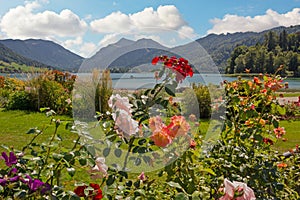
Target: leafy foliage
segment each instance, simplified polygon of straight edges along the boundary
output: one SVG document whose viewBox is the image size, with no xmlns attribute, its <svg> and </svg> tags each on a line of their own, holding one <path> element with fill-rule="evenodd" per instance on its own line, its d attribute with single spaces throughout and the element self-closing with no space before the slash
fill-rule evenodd
<svg viewBox="0 0 300 200">
<path fill-rule="evenodd" d="M 275 32 L 270 31 L 265 35 L 265 39 L 263 43 L 248 47 L 244 46 L 239 46 L 234 49 L 231 56 L 228 60 L 228 65 L 226 73 L 242 73 L 248 71 L 252 73 L 267 73 L 274 74 L 279 66 L 284 66 L 284 69 L 280 71 L 280 75 L 285 75 L 289 74 L 297 77 L 300 75 L 299 68 L 300 63 L 299 58 L 300 36 L 299 32 L 297 33 L 288 34 L 284 29 L 278 36 Z"/>
</svg>

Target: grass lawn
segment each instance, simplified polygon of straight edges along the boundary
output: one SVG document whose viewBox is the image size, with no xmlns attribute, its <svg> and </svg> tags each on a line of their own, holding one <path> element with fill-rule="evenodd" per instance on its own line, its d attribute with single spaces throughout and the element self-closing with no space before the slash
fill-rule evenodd
<svg viewBox="0 0 300 200">
<path fill-rule="evenodd" d="M 27 133 L 29 129 L 37 127 L 40 131 L 41 130 L 45 129 L 44 133 L 40 136 L 38 141 L 42 141 L 49 138 L 52 134 L 55 128 L 54 125 L 50 126 L 51 119 L 45 115 L 45 113 L 32 112 L 20 111 L 5 111 L 1 110 L 0 113 L 0 145 L 4 145 L 10 147 L 12 146 L 18 149 L 22 148 L 25 145 L 31 140 L 33 136 Z M 66 130 L 64 126 L 60 126 L 58 132 L 66 141 L 73 142 L 71 141 L 77 136 L 68 130 Z M 56 118 L 63 120 L 61 121 L 68 120 L 73 120 L 69 117 L 65 116 L 60 116 Z M 4 150 L 1 146 L 0 150 Z"/>
<path fill-rule="evenodd" d="M 41 136 L 38 141 L 43 142 L 47 141 L 52 134 L 54 130 L 54 125 L 49 126 L 50 122 L 50 118 L 46 117 L 44 113 L 33 112 L 17 111 L 6 111 L 0 110 L 0 148 L 0 152 L 7 150 L 1 146 L 2 145 L 11 147 L 12 146 L 16 149 L 21 149 L 25 145 L 32 139 L 33 135 L 26 134 L 29 129 L 34 127 L 38 127 L 38 129 L 45 129 L 44 133 Z M 280 152 L 284 152 L 290 150 L 288 149 L 294 148 L 296 144 L 300 144 L 300 121 L 283 121 L 279 124 L 285 128 L 287 132 L 285 136 L 288 140 L 286 142 L 278 141 L 273 147 Z M 220 128 L 215 128 L 218 123 L 214 121 L 205 120 L 201 120 L 199 130 L 204 136 L 204 140 L 216 140 L 220 132 Z M 87 171 L 88 169 L 81 168 L 75 175 L 75 177 L 70 177 L 67 173 L 63 173 L 62 182 L 67 189 L 73 190 L 77 179 L 78 180 L 88 182 L 92 181 Z M 73 145 L 73 140 L 76 139 L 77 135 L 65 129 L 64 125 L 61 125 L 58 130 L 58 134 L 63 138 L 63 145 Z M 72 120 L 72 118 L 65 116 L 58 116 L 55 118 L 67 121 Z M 197 131 L 197 127 L 193 127 L 193 130 Z M 111 157 L 106 159 L 112 159 Z M 155 175 L 155 172 L 152 173 Z"/>
<path fill-rule="evenodd" d="M 284 127 L 286 131 L 286 135 L 284 135 L 284 138 L 287 138 L 287 142 L 286 140 L 285 142 L 280 140 L 274 145 L 274 148 L 280 152 L 285 152 L 291 149 L 295 149 L 295 145 L 298 144 L 300 145 L 300 120 L 297 120 L 293 121 L 282 121 L 280 122 L 280 126 Z"/>
<path fill-rule="evenodd" d="M 0 110 L 0 145 L 13 146 L 17 149 L 21 148 L 31 140 L 32 136 L 25 133 L 31 128 L 38 127 L 39 130 L 45 129 L 44 134 L 40 138 L 40 142 L 50 137 L 54 130 L 54 126 L 49 126 L 51 120 L 43 113 L 34 112 L 18 111 L 6 111 Z M 285 138 L 289 139 L 285 142 L 279 140 L 274 146 L 275 149 L 281 152 L 287 151 L 292 148 L 294 148 L 296 144 L 300 144 L 300 120 L 296 121 L 281 121 L 280 124 L 281 126 L 285 127 L 286 133 Z M 205 138 L 215 138 L 214 136 L 218 130 L 213 130 L 214 124 L 210 124 L 209 120 L 201 120 L 200 125 L 200 132 L 203 134 L 207 134 Z M 68 130 L 65 129 L 64 125 L 60 125 L 58 132 L 63 139 L 65 140 L 66 144 L 71 144 L 74 139 L 76 138 L 76 134 L 72 133 Z M 67 116 L 57 116 L 56 118 L 64 121 L 68 121 L 73 119 Z M 0 146 L 0 151 L 4 151 L 4 148 Z"/>
</svg>

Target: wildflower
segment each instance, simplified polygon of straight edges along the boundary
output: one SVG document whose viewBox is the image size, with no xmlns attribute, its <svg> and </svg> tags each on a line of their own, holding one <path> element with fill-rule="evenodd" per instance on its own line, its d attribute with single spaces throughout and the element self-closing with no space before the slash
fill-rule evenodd
<svg viewBox="0 0 300 200">
<path fill-rule="evenodd" d="M 78 196 L 81 197 L 85 197 L 85 195 L 84 190 L 88 187 L 84 185 L 85 186 L 79 186 L 74 189 L 74 193 Z"/>
<path fill-rule="evenodd" d="M 66 99 L 65 101 L 68 105 L 72 103 L 70 102 L 72 102 L 70 98 Z"/>
<path fill-rule="evenodd" d="M 197 121 L 195 120 L 197 119 L 195 114 L 190 114 L 189 116 L 189 120 L 193 122 Z"/>
<path fill-rule="evenodd" d="M 144 181 L 146 180 L 146 176 L 145 176 L 144 172 L 141 172 L 141 173 L 138 177 L 139 180 Z"/>
<path fill-rule="evenodd" d="M 264 119 L 260 119 L 259 122 L 262 126 L 265 126 L 266 122 Z"/>
<path fill-rule="evenodd" d="M 164 127 L 160 129 L 154 131 L 152 136 L 150 138 L 154 141 L 155 145 L 159 146 L 160 147 L 165 147 L 171 143 L 172 141 L 171 137 L 169 135 L 169 129 L 166 127 Z"/>
<path fill-rule="evenodd" d="M 274 78 L 268 77 L 269 78 L 265 81 L 264 86 L 265 88 L 269 88 L 274 91 L 275 91 L 283 87 L 282 83 L 281 85 L 282 81 L 283 80 L 272 79 Z"/>
<path fill-rule="evenodd" d="M 50 185 L 47 184 L 38 179 L 33 179 L 28 175 L 26 175 L 26 180 L 24 180 L 25 184 L 26 182 L 31 192 L 36 192 L 37 190 L 41 190 L 41 192 L 45 193 L 47 191 L 51 190 L 51 189 Z"/>
<path fill-rule="evenodd" d="M 287 166 L 287 164 L 285 163 L 281 163 L 277 164 L 277 167 L 280 168 L 286 168 Z"/>
<path fill-rule="evenodd" d="M 269 138 L 263 138 L 263 142 L 266 144 L 273 145 L 273 141 Z"/>
<path fill-rule="evenodd" d="M 254 77 L 253 81 L 254 81 L 255 84 L 260 85 L 261 83 L 261 82 L 258 77 Z"/>
<path fill-rule="evenodd" d="M 17 158 L 13 152 L 11 152 L 10 151 L 9 156 L 5 153 L 7 152 L 2 152 L 2 159 L 6 160 L 5 161 L 6 166 L 10 167 L 11 166 L 14 164 L 17 164 Z"/>
<path fill-rule="evenodd" d="M 196 145 L 197 145 L 195 141 L 194 140 L 190 140 L 190 147 L 191 149 L 195 149 Z"/>
<path fill-rule="evenodd" d="M 7 178 L 5 176 L 4 178 L 0 178 L 0 186 L 4 186 L 3 187 L 5 186 L 7 182 Z"/>
<path fill-rule="evenodd" d="M 96 158 L 95 162 L 96 164 L 92 169 L 93 172 L 97 171 L 102 173 L 105 177 L 107 174 L 108 167 L 105 163 L 105 158 L 103 157 L 100 157 Z"/>
<path fill-rule="evenodd" d="M 169 133 L 172 138 L 176 137 L 177 136 L 181 136 L 186 135 L 190 128 L 190 125 L 188 124 L 183 116 L 175 116 L 171 117 L 171 122 L 168 127 L 170 129 L 170 133 Z"/>
<path fill-rule="evenodd" d="M 103 190 L 101 190 L 99 185 L 94 183 L 90 183 L 89 185 L 94 189 L 94 193 L 95 193 L 93 196 L 93 200 L 98 200 L 103 198 L 102 191 Z"/>
<path fill-rule="evenodd" d="M 283 134 L 284 135 L 286 132 L 284 128 L 285 127 L 279 127 L 277 128 L 276 128 L 273 130 L 277 138 L 281 138 Z"/>
<path fill-rule="evenodd" d="M 234 181 L 232 182 L 225 178 L 224 182 L 224 186 L 225 186 L 223 190 L 225 194 L 224 196 L 219 199 L 220 200 L 233 200 L 231 199 L 240 200 L 255 200 L 256 198 L 254 194 L 254 191 L 244 183 Z M 238 193 L 238 195 L 235 194 Z"/>
</svg>

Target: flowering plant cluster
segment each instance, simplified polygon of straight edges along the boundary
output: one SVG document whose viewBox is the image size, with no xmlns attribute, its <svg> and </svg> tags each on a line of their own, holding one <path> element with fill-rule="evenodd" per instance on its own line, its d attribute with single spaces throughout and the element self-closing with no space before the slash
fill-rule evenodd
<svg viewBox="0 0 300 200">
<path fill-rule="evenodd" d="M 12 199 L 114 199 L 208 199 L 231 200 L 277 199 L 300 199 L 299 183 L 300 163 L 299 146 L 287 156 L 279 154 L 272 149 L 277 140 L 284 140 L 285 130 L 280 124 L 278 116 L 284 110 L 276 101 L 275 91 L 282 88 L 282 79 L 278 76 L 261 75 L 250 80 L 239 79 L 232 82 L 225 82 L 222 86 L 226 94 L 218 99 L 218 112 L 224 111 L 224 118 L 210 120 L 216 125 L 212 130 L 213 138 L 205 139 L 206 135 L 199 131 L 199 120 L 196 113 L 185 114 L 185 107 L 176 97 L 178 85 L 188 76 L 193 76 L 193 71 L 187 59 L 164 56 L 159 56 L 152 59 L 152 65 L 162 62 L 162 68 L 155 73 L 156 85 L 152 88 L 139 91 L 125 96 L 118 94 L 111 95 L 108 101 L 109 112 L 97 113 L 97 124 L 77 121 L 65 124 L 76 136 L 72 145 L 62 147 L 62 138 L 57 132 L 63 121 L 52 118 L 51 125 L 54 130 L 49 140 L 40 144 L 35 140 L 45 131 L 34 128 L 27 132 L 33 135 L 32 140 L 20 151 L 7 147 L 8 152 L 3 152 L 1 157 L 6 167 L 0 171 L 0 198 L 8 197 Z M 56 113 L 51 110 L 46 110 L 49 117 Z M 64 185 L 62 180 L 68 181 L 70 185 Z"/>
<path fill-rule="evenodd" d="M 42 181 L 43 180 L 32 178 L 25 170 L 24 161 L 20 153 L 17 157 L 14 152 L 9 152 L 8 156 L 6 152 L 2 152 L 2 156 L 0 158 L 5 161 L 6 168 L 1 170 L 0 177 L 0 192 L 1 196 L 5 197 L 9 197 L 14 199 L 17 198 L 21 198 L 26 196 L 29 197 L 39 196 L 43 196 L 51 191 L 51 185 Z"/>
</svg>

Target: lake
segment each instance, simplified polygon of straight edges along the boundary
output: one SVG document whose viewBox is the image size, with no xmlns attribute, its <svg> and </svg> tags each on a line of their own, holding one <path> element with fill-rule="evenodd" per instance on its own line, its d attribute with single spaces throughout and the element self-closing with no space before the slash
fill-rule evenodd
<svg viewBox="0 0 300 200">
<path fill-rule="evenodd" d="M 152 88 L 156 84 L 156 80 L 154 78 L 154 73 L 111 73 L 111 77 L 113 81 L 113 87 L 116 89 L 133 89 L 148 88 Z M 211 84 L 218 85 L 225 80 L 230 82 L 236 80 L 236 77 L 228 77 L 217 73 L 215 74 L 196 74 L 192 77 L 188 77 L 179 85 L 182 87 L 188 86 L 193 83 L 201 83 L 206 85 Z M 294 89 L 300 89 L 300 78 L 287 78 L 284 82 L 289 82 L 289 88 Z M 28 79 L 28 76 L 25 74 L 10 74 L 9 76 L 17 78 L 22 79 Z M 91 74 L 81 73 L 77 76 L 88 76 Z M 8 76 L 7 74 L 0 74 L 2 76 Z"/>
<path fill-rule="evenodd" d="M 156 83 L 153 73 L 127 73 L 123 74 L 119 73 L 112 73 L 111 76 L 113 83 L 114 88 L 119 89 L 131 89 L 148 88 L 152 88 Z M 211 84 L 218 85 L 225 80 L 229 81 L 229 82 L 233 81 L 237 79 L 236 77 L 231 77 L 223 76 L 219 74 L 194 74 L 193 77 L 188 77 L 179 85 L 182 87 L 188 86 L 193 83 L 201 83 L 206 85 Z M 289 84 L 289 88 L 294 89 L 300 89 L 300 78 L 288 78 L 283 82 L 288 82 Z"/>
</svg>

